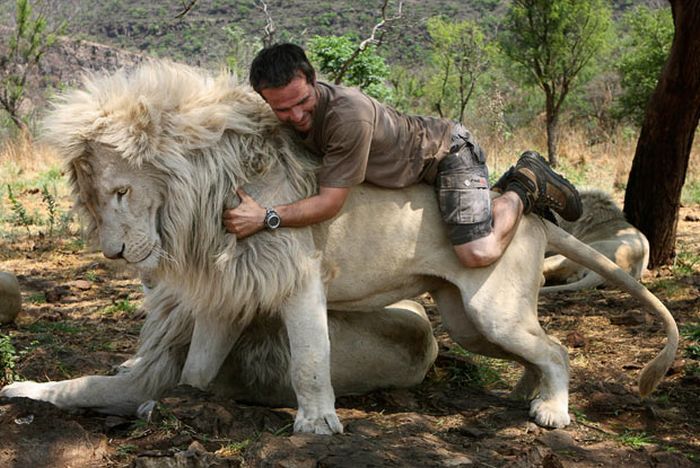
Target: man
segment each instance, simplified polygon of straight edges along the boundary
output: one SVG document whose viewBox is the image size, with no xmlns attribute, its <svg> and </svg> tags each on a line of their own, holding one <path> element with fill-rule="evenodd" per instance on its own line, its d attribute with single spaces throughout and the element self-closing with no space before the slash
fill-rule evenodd
<svg viewBox="0 0 700 468">
<path fill-rule="evenodd" d="M 269 105 L 280 121 L 292 127 L 312 153 L 320 157 L 319 194 L 287 205 L 264 208 L 242 190 L 237 191 L 242 201 L 238 207 L 224 212 L 224 227 L 241 239 L 266 228 L 309 226 L 330 219 L 340 211 L 352 187 L 365 181 L 384 187 L 399 188 L 424 181 L 435 185 L 442 216 L 448 227 L 448 234 L 460 261 L 466 267 L 488 266 L 499 258 L 512 239 L 522 214 L 552 208 L 566 220 L 574 220 L 581 215 L 581 203 L 576 189 L 565 179 L 553 171 L 539 154 L 527 151 L 494 186 L 503 194 L 490 202 L 485 153 L 462 125 L 443 119 L 404 115 L 354 89 L 318 82 L 313 68 L 301 48 L 292 44 L 277 44 L 260 51 L 251 64 L 250 83 Z"/>
</svg>

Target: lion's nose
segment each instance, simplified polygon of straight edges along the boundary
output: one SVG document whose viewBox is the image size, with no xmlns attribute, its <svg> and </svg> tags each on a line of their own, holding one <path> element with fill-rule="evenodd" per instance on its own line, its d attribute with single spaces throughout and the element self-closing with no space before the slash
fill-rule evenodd
<svg viewBox="0 0 700 468">
<path fill-rule="evenodd" d="M 117 259 L 124 258 L 125 244 L 123 243 L 119 251 L 113 250 L 103 249 L 103 254 L 106 258 L 111 259 Z"/>
</svg>

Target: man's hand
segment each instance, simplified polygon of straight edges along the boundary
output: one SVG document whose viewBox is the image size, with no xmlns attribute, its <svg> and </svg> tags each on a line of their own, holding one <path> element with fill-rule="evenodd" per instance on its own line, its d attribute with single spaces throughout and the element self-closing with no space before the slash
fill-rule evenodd
<svg viewBox="0 0 700 468">
<path fill-rule="evenodd" d="M 236 194 L 240 197 L 241 202 L 236 208 L 223 211 L 223 222 L 224 226 L 228 232 L 235 234 L 238 239 L 241 239 L 256 233 L 264 228 L 264 222 L 266 210 L 260 205 L 242 189 L 238 189 Z"/>
</svg>

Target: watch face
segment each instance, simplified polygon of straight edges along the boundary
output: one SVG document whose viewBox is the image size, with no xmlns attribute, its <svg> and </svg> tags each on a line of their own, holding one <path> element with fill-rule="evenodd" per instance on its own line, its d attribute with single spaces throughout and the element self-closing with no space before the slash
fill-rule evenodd
<svg viewBox="0 0 700 468">
<path fill-rule="evenodd" d="M 277 213 L 273 210 L 268 210 L 265 220 L 265 224 L 267 228 L 273 230 L 279 227 L 281 223 L 281 219 Z"/>
</svg>

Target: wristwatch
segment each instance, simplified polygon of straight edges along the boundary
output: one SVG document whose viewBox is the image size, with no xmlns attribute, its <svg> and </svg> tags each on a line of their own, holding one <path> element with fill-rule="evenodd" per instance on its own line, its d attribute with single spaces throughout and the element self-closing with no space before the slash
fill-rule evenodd
<svg viewBox="0 0 700 468">
<path fill-rule="evenodd" d="M 272 208 L 266 208 L 266 211 L 264 221 L 264 226 L 269 230 L 275 230 L 280 227 L 281 223 L 281 219 L 278 213 Z"/>
</svg>

